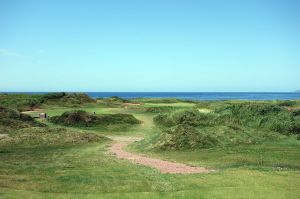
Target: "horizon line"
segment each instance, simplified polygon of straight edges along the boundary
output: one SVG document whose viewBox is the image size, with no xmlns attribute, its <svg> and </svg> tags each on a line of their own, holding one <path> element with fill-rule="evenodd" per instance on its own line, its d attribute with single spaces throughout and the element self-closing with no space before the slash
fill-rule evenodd
<svg viewBox="0 0 300 199">
<path fill-rule="evenodd" d="M 299 93 L 299 90 L 295 90 L 297 91 L 0 91 L 0 93 L 59 93 L 63 92 L 70 93 Z"/>
</svg>

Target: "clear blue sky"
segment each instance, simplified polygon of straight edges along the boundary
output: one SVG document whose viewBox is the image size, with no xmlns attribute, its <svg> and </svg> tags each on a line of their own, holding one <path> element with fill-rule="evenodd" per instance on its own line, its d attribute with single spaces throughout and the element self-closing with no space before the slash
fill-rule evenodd
<svg viewBox="0 0 300 199">
<path fill-rule="evenodd" d="M 198 0 L 118 0 L 96 1 L 84 0 L 78 1 L 48 0 L 0 0 L 0 91 L 190 91 L 292 91 L 300 89 L 300 1 L 294 0 L 208 0 L 204 1 Z"/>
</svg>

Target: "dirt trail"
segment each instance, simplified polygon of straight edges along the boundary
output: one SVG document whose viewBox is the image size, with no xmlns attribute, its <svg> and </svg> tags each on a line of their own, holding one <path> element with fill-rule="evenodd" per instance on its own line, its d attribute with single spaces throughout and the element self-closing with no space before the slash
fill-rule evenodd
<svg viewBox="0 0 300 199">
<path fill-rule="evenodd" d="M 32 113 L 36 113 L 44 111 L 43 109 L 33 109 L 35 110 L 24 111 L 20 112 L 26 114 Z"/>
<path fill-rule="evenodd" d="M 151 167 L 159 170 L 160 172 L 165 173 L 175 173 L 179 174 L 198 173 L 206 173 L 211 172 L 214 170 L 209 170 L 205 168 L 201 167 L 195 167 L 180 163 L 176 163 L 168 161 L 153 158 L 145 157 L 144 155 L 131 153 L 124 150 L 124 146 L 125 147 L 132 142 L 141 140 L 143 138 L 137 137 L 115 137 L 111 136 L 110 138 L 114 140 L 116 142 L 109 148 L 109 152 L 116 155 L 116 157 L 122 159 L 126 159 L 134 163 L 143 165 Z"/>
</svg>

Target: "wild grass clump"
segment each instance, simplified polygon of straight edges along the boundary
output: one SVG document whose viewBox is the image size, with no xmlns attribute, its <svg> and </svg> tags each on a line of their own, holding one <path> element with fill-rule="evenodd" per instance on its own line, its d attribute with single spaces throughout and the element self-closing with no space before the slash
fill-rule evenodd
<svg viewBox="0 0 300 199">
<path fill-rule="evenodd" d="M 65 106 L 71 107 L 78 106 L 82 105 L 86 103 L 96 103 L 96 100 L 93 99 L 87 95 L 83 93 L 72 93 L 61 92 L 57 93 L 37 94 L 0 94 L 0 106 L 20 110 L 18 111 L 23 111 L 32 110 L 36 108 L 40 108 L 46 105 Z"/>
<path fill-rule="evenodd" d="M 97 126 L 102 125 L 123 124 L 138 124 L 141 122 L 132 115 L 128 114 L 120 114 L 122 113 L 114 114 L 105 114 L 99 115 L 91 114 L 85 111 L 81 110 L 72 110 L 74 111 L 70 111 L 66 112 L 59 116 L 56 116 L 49 118 L 49 121 L 53 123 L 68 126 L 89 127 Z"/>
<path fill-rule="evenodd" d="M 284 134 L 300 134 L 300 131 L 297 130 L 298 122 L 298 118 L 297 113 L 291 112 L 284 108 L 278 105 L 270 104 L 257 104 L 248 103 L 242 104 L 229 105 L 225 107 L 218 109 L 214 112 L 218 114 L 220 120 L 225 121 L 223 122 L 237 123 L 241 125 L 247 126 L 255 128 L 261 128 L 278 132 Z"/>
<path fill-rule="evenodd" d="M 155 147 L 159 147 L 160 149 L 167 150 L 167 149 L 172 150 L 189 150 L 199 148 L 206 148 L 214 146 L 216 146 L 218 141 L 217 137 L 212 134 L 206 134 L 189 125 L 180 124 L 180 125 L 175 126 L 170 128 L 166 130 L 161 134 L 156 141 L 155 146 Z"/>
<path fill-rule="evenodd" d="M 32 110 L 32 109 L 40 107 L 42 103 L 42 95 L 37 95 L 19 94 L 0 94 L 0 106 L 3 107 L 14 109 L 16 109 L 20 111 Z"/>
<path fill-rule="evenodd" d="M 97 100 L 101 100 L 102 102 L 111 103 L 129 103 L 130 101 L 126 99 L 116 96 L 111 96 L 113 97 L 102 98 L 104 97 L 100 98 L 96 98 Z"/>
<path fill-rule="evenodd" d="M 175 110 L 175 108 L 171 106 L 156 106 L 152 107 L 147 107 L 145 110 L 145 112 L 152 113 L 156 113 L 169 112 Z"/>
<path fill-rule="evenodd" d="M 296 109 L 292 111 L 293 116 L 300 116 L 300 109 Z"/>
<path fill-rule="evenodd" d="M 239 103 L 229 104 L 225 103 L 222 107 L 218 107 L 215 111 L 207 113 L 200 112 L 196 109 L 174 111 L 166 113 L 161 113 L 154 117 L 155 124 L 161 129 L 162 133 L 153 140 L 152 141 L 152 145 L 161 149 L 170 149 L 179 150 L 216 147 L 217 146 L 232 146 L 240 144 L 247 144 L 260 143 L 270 139 L 270 138 L 274 139 L 278 138 L 282 135 L 296 134 L 300 138 L 300 116 L 298 116 L 298 111 L 292 112 L 285 108 L 276 104 L 256 103 Z"/>
<path fill-rule="evenodd" d="M 202 113 L 196 110 L 179 110 L 181 111 L 176 111 L 169 113 L 161 113 L 154 117 L 153 119 L 156 124 L 160 126 L 170 127 L 181 124 L 184 124 L 192 126 L 198 126 L 202 125 L 207 126 L 214 122 L 215 116 L 214 114 L 207 113 Z"/>
<path fill-rule="evenodd" d="M 117 96 L 111 96 L 113 97 L 105 98 L 97 98 L 98 104 L 99 105 L 105 107 L 115 108 L 116 107 L 121 107 L 125 104 L 123 103 L 130 103 L 130 100 L 129 100 L 122 98 L 121 98 Z"/>
<path fill-rule="evenodd" d="M 297 105 L 297 101 L 293 100 L 282 100 L 284 101 L 279 101 L 278 100 L 277 105 L 281 106 L 285 106 L 290 107 Z"/>
<path fill-rule="evenodd" d="M 86 103 L 96 103 L 96 100 L 83 93 L 71 93 L 61 92 L 59 93 L 50 93 L 43 95 L 42 100 L 43 103 L 46 104 L 53 104 L 63 106 L 77 106 L 82 105 Z"/>
<path fill-rule="evenodd" d="M 116 96 L 113 96 L 109 98 L 105 98 L 105 100 L 112 102 L 123 103 L 129 103 L 130 101 L 126 99 Z"/>
<path fill-rule="evenodd" d="M 45 125 L 41 123 L 34 120 L 31 116 L 24 114 L 23 114 L 16 110 L 3 107 L 0 107 L 0 133 L 8 133 L 13 130 L 24 128 L 41 126 L 45 126 Z"/>
</svg>

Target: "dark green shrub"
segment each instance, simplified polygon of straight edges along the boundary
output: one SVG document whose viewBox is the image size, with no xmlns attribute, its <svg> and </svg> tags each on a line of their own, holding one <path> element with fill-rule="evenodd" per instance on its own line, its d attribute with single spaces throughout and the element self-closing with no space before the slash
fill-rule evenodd
<svg viewBox="0 0 300 199">
<path fill-rule="evenodd" d="M 234 123 L 250 127 L 257 128 L 263 128 L 285 134 L 293 133 L 292 129 L 294 128 L 293 117 L 298 113 L 291 113 L 286 109 L 274 104 L 254 103 L 249 103 L 245 104 L 241 104 L 229 105 L 218 110 L 215 112 L 219 115 L 218 118 L 223 124 Z"/>
<path fill-rule="evenodd" d="M 288 100 L 284 100 L 286 101 L 281 101 L 277 104 L 280 106 L 295 106 L 297 104 L 296 101 Z"/>
<path fill-rule="evenodd" d="M 111 101 L 119 102 L 126 103 L 131 102 L 129 100 L 122 98 L 121 98 L 117 96 L 113 96 L 109 98 Z"/>
<path fill-rule="evenodd" d="M 300 109 L 295 109 L 297 110 L 293 110 L 292 113 L 293 116 L 300 116 Z"/>
<path fill-rule="evenodd" d="M 156 113 L 169 112 L 175 109 L 173 108 L 175 107 L 167 106 L 159 106 L 155 107 L 150 107 L 146 108 L 146 110 L 144 111 L 151 113 Z"/>
<path fill-rule="evenodd" d="M 200 115 L 198 111 L 196 111 L 190 110 L 192 111 L 188 111 L 178 112 L 173 115 L 173 120 L 174 120 L 176 124 L 184 124 L 192 126 L 198 126 L 200 122 Z"/>
<path fill-rule="evenodd" d="M 42 99 L 41 95 L 36 95 L 18 94 L 5 94 L 7 95 L 0 94 L 0 106 L 3 107 L 14 109 L 16 109 L 20 111 L 31 110 L 38 107 L 42 104 Z"/>
<path fill-rule="evenodd" d="M 161 128 L 162 132 L 161 137 L 153 142 L 161 149 L 173 149 L 180 150 L 187 149 L 204 148 L 218 146 L 257 143 L 280 136 L 276 132 L 287 135 L 288 134 L 300 135 L 300 117 L 298 116 L 298 110 L 294 112 L 290 112 L 286 109 L 275 104 L 257 103 L 234 103 L 232 104 L 227 104 L 222 107 L 218 107 L 217 110 L 212 113 L 202 113 L 196 110 L 192 110 L 178 111 L 158 114 L 154 119 L 154 122 Z"/>
<path fill-rule="evenodd" d="M 163 131 L 163 133 L 158 137 L 156 142 L 155 147 L 157 147 L 164 150 L 171 150 L 169 149 L 178 150 L 192 150 L 202 148 L 207 148 L 214 147 L 219 145 L 221 140 L 217 137 L 215 133 L 209 131 L 198 129 L 192 126 L 183 124 L 184 125 L 178 125 Z"/>
<path fill-rule="evenodd" d="M 112 114 L 94 115 L 82 110 L 75 110 L 73 111 L 66 112 L 59 116 L 56 116 L 49 118 L 49 121 L 53 123 L 68 126 L 83 126 L 81 127 L 88 126 L 108 125 L 115 124 L 138 124 L 141 122 L 132 115 L 128 114 Z"/>
<path fill-rule="evenodd" d="M 170 117 L 170 114 L 162 113 L 161 113 L 157 115 L 153 118 L 153 120 L 156 125 L 170 127 L 176 125 L 175 121 L 171 118 L 173 117 Z"/>
<path fill-rule="evenodd" d="M 293 124 L 291 128 L 291 132 L 298 135 L 299 137 L 300 135 L 300 117 L 298 116 L 299 117 L 295 117 L 293 123 Z"/>
<path fill-rule="evenodd" d="M 87 95 L 83 93 L 69 93 L 62 92 L 58 93 L 49 93 L 44 95 L 43 98 L 42 97 L 44 103 L 54 103 L 60 105 L 64 105 L 69 106 L 87 103 L 95 103 L 96 101 Z"/>
<path fill-rule="evenodd" d="M 30 116 L 25 114 L 23 114 L 16 110 L 2 107 L 0 107 L 0 132 L 1 134 L 3 130 L 4 133 L 7 133 L 13 130 L 30 127 L 39 127 L 46 126 L 46 125 L 36 121 Z"/>
<path fill-rule="evenodd" d="M 43 96 L 43 98 L 46 102 L 46 100 L 55 99 L 60 99 L 67 95 L 65 92 L 57 92 L 53 93 L 48 93 Z"/>
</svg>

